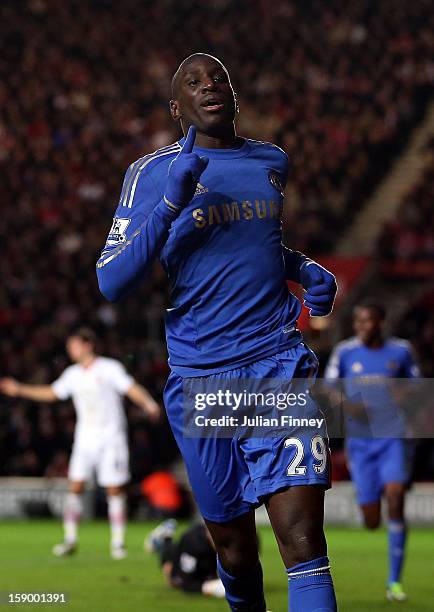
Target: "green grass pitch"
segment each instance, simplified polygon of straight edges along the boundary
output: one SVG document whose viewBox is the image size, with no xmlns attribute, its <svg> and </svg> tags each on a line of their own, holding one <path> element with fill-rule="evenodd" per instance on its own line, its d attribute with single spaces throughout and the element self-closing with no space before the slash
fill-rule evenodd
<svg viewBox="0 0 434 612">
<path fill-rule="evenodd" d="M 0 524 L 0 590 L 25 592 L 66 591 L 70 597 L 68 605 L 23 605 L 1 606 L 4 610 L 11 609 L 23 610 L 36 609 L 50 610 L 63 608 L 72 611 L 96 612 L 109 610 L 151 612 L 215 612 L 227 610 L 225 602 L 187 595 L 170 589 L 165 585 L 154 556 L 142 552 L 143 538 L 154 525 L 134 522 L 129 525 L 127 540 L 129 555 L 124 561 L 111 561 L 108 552 L 108 525 L 104 522 L 83 523 L 81 530 L 80 551 L 73 557 L 58 560 L 51 555 L 51 548 L 61 537 L 60 524 L 53 521 L 31 521 L 25 522 L 5 521 Z M 404 584 L 410 600 L 403 604 L 390 604 L 385 599 L 386 555 L 386 531 L 370 532 L 359 529 L 333 529 L 328 530 L 329 551 L 331 556 L 340 612 L 375 612 L 397 608 L 403 612 L 434 611 L 434 594 L 433 553 L 434 529 L 413 529 L 410 534 Z M 271 530 L 265 527 L 260 531 L 268 608 L 273 612 L 287 612 L 286 576 L 280 560 Z"/>
</svg>

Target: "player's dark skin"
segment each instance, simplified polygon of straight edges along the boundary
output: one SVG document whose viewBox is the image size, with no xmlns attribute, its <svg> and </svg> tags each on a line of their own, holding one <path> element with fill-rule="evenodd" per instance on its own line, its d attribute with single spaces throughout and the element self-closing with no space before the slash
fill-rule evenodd
<svg viewBox="0 0 434 612">
<path fill-rule="evenodd" d="M 353 316 L 353 325 L 354 331 L 358 338 L 370 349 L 378 349 L 382 347 L 384 343 L 383 331 L 384 319 L 382 315 L 374 308 L 360 306 L 355 308 Z M 387 502 L 389 520 L 404 521 L 404 510 L 405 484 L 398 482 L 390 482 L 385 485 L 384 492 Z M 374 529 L 378 528 L 381 522 L 381 501 L 361 505 L 365 524 L 370 529 Z"/>
<path fill-rule="evenodd" d="M 186 134 L 190 125 L 194 124 L 197 130 L 196 145 L 205 148 L 235 148 L 240 145 L 237 139 L 234 123 L 237 108 L 236 99 L 227 70 L 217 59 L 205 54 L 196 54 L 183 61 L 172 82 L 172 92 L 173 98 L 170 102 L 170 110 L 173 119 L 181 123 L 182 131 Z M 323 527 L 324 488 L 319 486 L 293 486 L 269 496 L 265 503 L 284 564 L 286 568 L 326 555 L 327 550 Z M 226 523 L 205 521 L 224 569 L 233 575 L 240 575 L 254 567 L 258 560 L 258 552 L 254 510 Z M 211 102 L 211 110 L 206 110 L 205 104 Z"/>
<path fill-rule="evenodd" d="M 234 122 L 236 110 L 236 96 L 232 87 L 227 70 L 220 62 L 211 56 L 204 54 L 195 54 L 183 62 L 174 76 L 172 83 L 172 92 L 173 98 L 170 102 L 170 109 L 172 117 L 175 121 L 180 121 L 183 132 L 186 134 L 190 125 L 195 125 L 197 130 L 195 144 L 200 147 L 209 148 L 237 148 L 237 140 Z M 211 101 L 216 103 L 210 106 Z"/>
</svg>

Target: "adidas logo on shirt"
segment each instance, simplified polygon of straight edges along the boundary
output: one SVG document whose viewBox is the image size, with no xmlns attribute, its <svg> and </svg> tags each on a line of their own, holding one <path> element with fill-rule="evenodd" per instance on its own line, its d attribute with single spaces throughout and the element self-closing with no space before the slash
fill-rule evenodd
<svg viewBox="0 0 434 612">
<path fill-rule="evenodd" d="M 209 192 L 209 189 L 205 187 L 199 183 L 197 183 L 196 191 L 195 192 L 193 197 Z"/>
</svg>

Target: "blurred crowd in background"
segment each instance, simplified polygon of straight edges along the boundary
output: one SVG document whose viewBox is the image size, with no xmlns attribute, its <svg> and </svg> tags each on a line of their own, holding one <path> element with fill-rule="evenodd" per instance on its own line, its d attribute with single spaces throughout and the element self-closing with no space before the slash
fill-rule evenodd
<svg viewBox="0 0 434 612">
<path fill-rule="evenodd" d="M 409 192 L 402 203 L 395 219 L 386 225 L 379 240 L 379 255 L 386 260 L 392 260 L 396 259 L 409 261 L 426 260 L 434 260 L 434 137 L 425 148 L 426 159 L 424 172 L 418 182 Z"/>
<path fill-rule="evenodd" d="M 126 168 L 132 161 L 181 137 L 168 112 L 171 77 L 180 61 L 191 52 L 204 51 L 217 55 L 229 69 L 240 105 L 239 134 L 277 143 L 288 152 L 292 165 L 284 229 L 286 244 L 312 256 L 332 253 L 336 241 L 405 145 L 412 130 L 420 121 L 431 95 L 434 78 L 434 13 L 430 0 L 408 2 L 361 0 L 349 3 L 343 0 L 292 2 L 285 0 L 216 0 L 200 3 L 190 0 L 64 1 L 30 0 L 21 2 L 5 1 L 0 4 L 0 161 L 2 260 L 2 286 L 0 292 L 0 373 L 35 383 L 50 383 L 68 364 L 64 350 L 65 336 L 81 323 L 94 327 L 100 338 L 100 353 L 121 359 L 136 378 L 160 399 L 167 372 L 162 316 L 170 298 L 164 274 L 158 265 L 139 291 L 120 305 L 107 304 L 98 292 L 94 267 L 109 228 Z M 0 474 L 65 475 L 75 419 L 71 405 L 42 406 L 15 400 L 0 412 Z M 384 229 L 389 237 L 379 255 L 386 260 L 420 257 L 422 242 L 424 257 L 434 258 L 432 197 L 434 178 L 432 163 L 421 181 L 403 204 L 399 222 Z M 133 408 L 128 406 L 132 444 L 132 466 L 134 480 L 171 461 L 176 453 L 167 425 L 151 428 Z M 409 333 L 423 339 L 420 325 L 433 336 L 434 321 L 421 303 L 408 314 Z M 433 157 L 432 143 L 426 154 Z"/>
</svg>

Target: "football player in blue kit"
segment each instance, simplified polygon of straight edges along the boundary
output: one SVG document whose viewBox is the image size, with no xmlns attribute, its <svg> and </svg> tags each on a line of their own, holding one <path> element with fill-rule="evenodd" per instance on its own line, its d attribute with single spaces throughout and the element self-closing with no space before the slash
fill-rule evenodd
<svg viewBox="0 0 434 612">
<path fill-rule="evenodd" d="M 340 380 L 345 396 L 351 401 L 354 397 L 353 408 L 359 408 L 359 415 L 353 411 L 346 418 L 346 445 L 351 475 L 366 527 L 376 529 L 381 523 L 381 499 L 384 495 L 387 501 L 389 545 L 389 574 L 387 586 L 387 596 L 390 601 L 404 601 L 406 597 L 401 585 L 401 576 L 405 552 L 406 528 L 404 513 L 405 494 L 410 477 L 411 442 L 404 439 L 406 435 L 405 421 L 394 398 L 390 378 L 417 378 L 420 374 L 408 341 L 396 338 L 385 338 L 383 334 L 385 311 L 381 305 L 369 300 L 355 307 L 353 318 L 355 336 L 338 344 L 332 352 L 325 373 L 326 380 L 335 384 Z"/>
<path fill-rule="evenodd" d="M 218 556 L 218 572 L 225 588 L 227 601 L 234 612 L 265 612 L 266 608 L 255 526 L 255 508 L 265 503 L 288 576 L 290 611 L 295 612 L 336 611 L 336 603 L 323 527 L 324 495 L 330 483 L 328 441 L 324 426 L 303 441 L 301 431 L 290 429 L 278 438 L 197 438 L 183 435 L 183 381 L 190 379 L 222 384 L 241 379 L 278 379 L 308 378 L 317 368 L 317 359 L 304 343 L 296 324 L 302 305 L 288 290 L 287 279 L 300 283 L 305 290 L 304 301 L 312 316 L 325 316 L 331 312 L 337 288 L 334 275 L 300 253 L 281 246 L 281 214 L 288 171 L 288 156 L 277 146 L 236 136 L 234 121 L 238 105 L 227 70 L 218 59 L 200 53 L 185 58 L 172 78 L 171 118 L 180 123 L 185 136 L 176 142 L 134 162 L 127 171 L 113 224 L 96 269 L 101 292 L 110 300 L 121 299 L 141 281 L 158 257 L 171 283 L 171 307 L 167 311 L 166 326 L 170 371 L 164 395 L 168 417 L 186 465 L 193 493 L 213 539 Z"/>
</svg>

